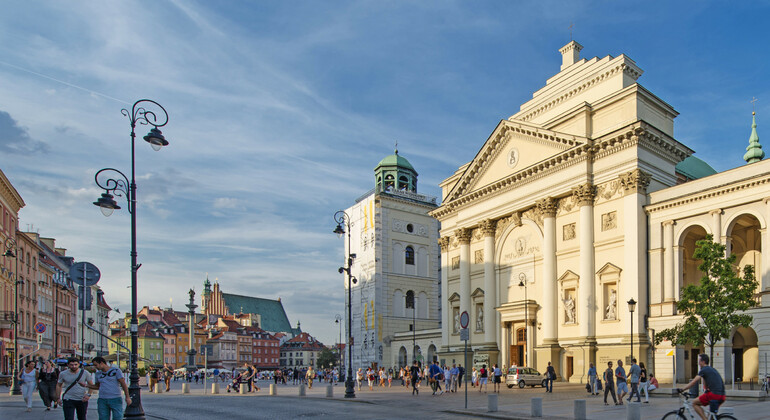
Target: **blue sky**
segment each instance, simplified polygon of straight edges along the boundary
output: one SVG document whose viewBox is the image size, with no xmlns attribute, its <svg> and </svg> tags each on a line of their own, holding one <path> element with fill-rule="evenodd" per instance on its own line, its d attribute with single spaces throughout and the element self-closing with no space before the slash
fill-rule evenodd
<svg viewBox="0 0 770 420">
<path fill-rule="evenodd" d="M 108 302 L 124 311 L 129 308 L 129 216 L 125 210 L 105 219 L 91 203 L 100 195 L 92 176 L 102 166 L 129 170 L 129 124 L 119 111 L 141 98 L 155 99 L 169 110 L 170 121 L 163 131 L 171 145 L 157 154 L 140 141 L 137 148 L 140 304 L 181 307 L 190 286 L 200 292 L 207 272 L 228 292 L 282 299 L 291 322 L 301 321 L 303 328 L 328 344 L 338 340 L 333 316 L 344 311 L 342 280 L 336 269 L 342 262 L 341 242 L 333 233 L 333 213 L 373 187 L 373 168 L 382 157 L 392 153 L 394 142 L 420 173 L 419 192 L 439 196 L 438 183 L 473 157 L 501 118 L 507 118 L 560 68 L 559 48 L 570 40 L 569 24 L 574 22 L 574 38 L 584 46 L 582 57 L 628 54 L 645 72 L 638 82 L 679 110 L 674 135 L 719 171 L 740 165 L 750 132 L 751 98 L 756 96 L 760 141 L 770 137 L 770 75 L 767 56 L 769 2 L 743 2 L 409 1 L 356 1 L 220 2 L 174 1 L 5 1 L 0 20 L 0 166 L 26 201 L 19 224 L 56 239 L 73 257 L 99 265 Z"/>
</svg>

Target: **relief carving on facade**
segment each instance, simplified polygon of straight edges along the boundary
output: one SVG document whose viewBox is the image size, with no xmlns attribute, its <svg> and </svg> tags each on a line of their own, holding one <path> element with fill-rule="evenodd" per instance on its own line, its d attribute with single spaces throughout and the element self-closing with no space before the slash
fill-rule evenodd
<svg viewBox="0 0 770 420">
<path fill-rule="evenodd" d="M 576 201 L 573 195 L 569 195 L 569 196 L 558 199 L 557 206 L 557 213 L 558 215 L 569 213 L 576 205 Z"/>
<path fill-rule="evenodd" d="M 452 270 L 456 270 L 459 269 L 460 265 L 460 258 L 458 255 L 457 257 L 453 257 L 451 261 L 451 268 Z"/>
<path fill-rule="evenodd" d="M 496 239 L 500 237 L 509 225 L 513 224 L 516 228 L 517 227 L 521 226 L 521 214 L 518 212 L 513 212 L 510 216 L 499 219 L 496 223 L 495 237 Z"/>
<path fill-rule="evenodd" d="M 428 237 L 428 230 L 427 226 L 397 219 L 393 219 L 391 225 L 392 231 L 406 234 L 410 234 L 419 236 L 424 237 Z M 409 225 L 411 225 L 412 232 L 409 231 Z"/>
<path fill-rule="evenodd" d="M 571 223 L 569 224 L 565 224 L 563 227 L 563 241 L 571 240 L 576 238 L 576 223 Z"/>
<path fill-rule="evenodd" d="M 532 207 L 521 214 L 522 219 L 525 218 L 529 219 L 533 221 L 542 228 L 543 226 L 543 217 L 539 210 L 538 211 L 536 207 Z"/>
<path fill-rule="evenodd" d="M 622 184 L 626 194 L 638 193 L 641 194 L 646 194 L 647 188 L 651 180 L 651 175 L 639 169 L 635 169 L 625 174 L 621 174 L 619 178 L 620 183 Z"/>
<path fill-rule="evenodd" d="M 472 242 L 478 242 L 483 240 L 483 234 L 480 228 L 474 228 L 472 232 Z"/>
<path fill-rule="evenodd" d="M 616 179 L 599 185 L 596 188 L 596 193 L 595 202 L 597 203 L 601 200 L 609 200 L 617 194 L 622 191 L 622 184 L 620 179 Z"/>
<path fill-rule="evenodd" d="M 476 264 L 480 264 L 484 262 L 483 250 L 475 250 L 474 255 L 474 263 Z"/>
<path fill-rule="evenodd" d="M 601 219 L 601 230 L 606 231 L 614 229 L 617 227 L 617 211 L 613 211 L 608 213 L 602 214 Z"/>
<path fill-rule="evenodd" d="M 593 205 L 596 192 L 596 187 L 589 183 L 586 183 L 572 188 L 572 194 L 579 206 Z"/>
</svg>

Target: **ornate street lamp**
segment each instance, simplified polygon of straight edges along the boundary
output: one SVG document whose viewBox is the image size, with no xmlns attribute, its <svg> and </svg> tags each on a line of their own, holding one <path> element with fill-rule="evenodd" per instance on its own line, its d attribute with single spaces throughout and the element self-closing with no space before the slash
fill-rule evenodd
<svg viewBox="0 0 770 420">
<path fill-rule="evenodd" d="M 518 287 L 524 287 L 525 293 L 525 341 L 526 339 L 525 348 L 525 358 L 524 362 L 526 366 L 531 366 L 529 363 L 529 329 L 528 306 L 528 292 L 526 274 L 524 273 L 520 273 L 519 276 L 520 281 Z"/>
<path fill-rule="evenodd" d="M 348 214 L 341 210 L 334 213 L 334 219 L 337 225 L 333 232 L 341 238 L 346 232 L 346 227 L 348 240 L 347 249 L 347 266 L 338 268 L 339 273 L 347 272 L 348 286 L 347 313 L 348 329 L 347 345 L 348 349 L 348 358 L 346 362 L 347 368 L 345 398 L 355 398 L 355 391 L 352 376 L 352 312 L 351 308 L 352 304 L 352 293 L 351 295 L 352 285 L 358 281 L 351 275 L 351 269 L 353 261 L 357 256 L 350 252 L 351 248 L 351 239 L 350 218 Z"/>
<path fill-rule="evenodd" d="M 131 341 L 130 379 L 129 392 L 132 402 L 125 410 L 124 419 L 145 420 L 145 415 L 141 402 L 140 395 L 139 376 L 137 366 L 138 354 L 137 285 L 137 272 L 141 264 L 137 264 L 136 227 L 136 200 L 135 163 L 135 129 L 137 123 L 152 126 L 150 132 L 142 138 L 156 151 L 169 144 L 159 129 L 168 123 L 168 115 L 165 109 L 157 102 L 147 99 L 141 99 L 133 104 L 131 111 L 122 108 L 121 113 L 129 118 L 131 127 L 131 175 L 130 179 L 121 171 L 111 168 L 104 168 L 97 172 L 95 176 L 96 184 L 105 191 L 98 200 L 92 204 L 99 206 L 104 216 L 109 216 L 120 207 L 115 200 L 113 195 L 126 197 L 128 205 L 128 210 L 131 215 L 131 283 L 132 294 L 131 299 L 132 304 L 130 325 Z M 163 114 L 148 110 L 144 106 L 150 106 L 159 109 Z"/>
<path fill-rule="evenodd" d="M 19 253 L 16 241 L 8 237 L 5 243 L 6 250 L 3 256 L 13 258 L 16 260 L 15 266 L 14 279 L 14 333 L 13 331 L 14 343 L 12 381 L 12 385 L 9 394 L 12 395 L 22 395 L 18 378 L 19 374 L 19 367 L 20 359 L 18 353 L 18 324 L 19 320 L 18 301 L 18 287 L 21 282 L 18 276 L 18 255 Z"/>
<path fill-rule="evenodd" d="M 628 303 L 628 308 L 630 313 L 631 329 L 631 359 L 633 359 L 633 314 L 635 310 L 635 307 L 637 303 L 632 297 L 627 303 Z"/>
</svg>

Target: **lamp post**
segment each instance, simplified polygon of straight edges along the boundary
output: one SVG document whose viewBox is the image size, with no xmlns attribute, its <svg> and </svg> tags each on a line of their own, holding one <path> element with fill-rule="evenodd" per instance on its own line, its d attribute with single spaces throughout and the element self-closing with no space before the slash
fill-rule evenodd
<svg viewBox="0 0 770 420">
<path fill-rule="evenodd" d="M 526 366 L 530 366 L 529 361 L 528 363 L 529 357 L 528 345 L 529 343 L 529 330 L 528 307 L 528 291 L 525 273 L 519 273 L 519 287 L 524 287 L 525 291 L 525 337 L 526 341 L 525 346 L 525 359 L 524 361 Z"/>
<path fill-rule="evenodd" d="M 129 391 L 132 402 L 125 410 L 124 419 L 131 419 L 144 420 L 145 416 L 141 402 L 140 395 L 139 376 L 137 368 L 138 332 L 137 307 L 137 272 L 141 264 L 137 264 L 136 227 L 136 200 L 135 163 L 135 129 L 137 123 L 152 126 L 151 130 L 143 139 L 149 143 L 154 150 L 158 151 L 169 144 L 158 128 L 166 125 L 168 121 L 168 115 L 165 109 L 157 102 L 147 99 L 141 99 L 133 104 L 131 112 L 124 108 L 120 113 L 129 118 L 131 127 L 131 175 L 130 179 L 121 171 L 111 168 L 105 168 L 98 171 L 95 176 L 95 183 L 105 191 L 94 204 L 99 207 L 105 216 L 111 215 L 113 211 L 120 208 L 113 197 L 113 193 L 117 196 L 124 196 L 128 204 L 128 210 L 131 215 L 131 302 L 132 306 L 130 326 L 131 340 L 131 356 L 130 363 L 131 367 Z M 147 109 L 143 106 L 152 106 L 159 109 L 162 114 Z"/>
<path fill-rule="evenodd" d="M 347 327 L 348 331 L 347 344 L 348 350 L 347 371 L 345 384 L 346 384 L 345 398 L 355 398 L 355 393 L 352 375 L 352 285 L 358 281 L 351 275 L 351 269 L 353 261 L 357 256 L 350 252 L 351 248 L 351 239 L 350 216 L 345 212 L 341 210 L 334 213 L 334 219 L 337 225 L 333 232 L 341 238 L 347 231 L 347 237 L 348 241 L 347 248 L 347 263 L 346 267 L 340 267 L 338 271 L 341 273 L 345 272 L 347 274 L 348 284 L 347 309 Z"/>
<path fill-rule="evenodd" d="M 12 395 L 22 395 L 18 378 L 19 374 L 19 367 L 20 359 L 18 353 L 18 324 L 19 320 L 18 301 L 18 287 L 20 283 L 18 272 L 18 247 L 16 241 L 12 238 L 7 238 L 5 244 L 6 250 L 3 256 L 13 258 L 15 258 L 14 287 L 14 330 L 13 334 L 14 340 L 14 347 L 12 363 L 13 363 L 12 380 L 12 385 L 9 394 Z"/>
<path fill-rule="evenodd" d="M 335 323 L 338 324 L 339 330 L 339 338 L 337 350 L 338 356 L 340 360 L 340 364 L 341 364 L 342 360 L 341 355 L 342 357 L 342 352 L 340 347 L 341 343 L 341 330 L 343 318 L 340 314 L 336 314 L 335 317 Z M 340 365 L 340 375 L 344 372 L 344 368 Z"/>
<path fill-rule="evenodd" d="M 627 303 L 628 303 L 628 308 L 630 313 L 630 317 L 631 325 L 630 324 L 631 332 L 631 359 L 633 359 L 633 314 L 635 310 L 635 307 L 637 303 L 632 297 Z"/>
</svg>

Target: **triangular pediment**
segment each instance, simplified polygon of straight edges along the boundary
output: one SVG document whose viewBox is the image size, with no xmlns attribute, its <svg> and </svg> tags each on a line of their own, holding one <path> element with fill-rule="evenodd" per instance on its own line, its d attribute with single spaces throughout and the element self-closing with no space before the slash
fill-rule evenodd
<svg viewBox="0 0 770 420">
<path fill-rule="evenodd" d="M 460 296 L 459 294 L 455 292 L 449 297 L 448 301 L 453 302 L 459 301 L 460 300 Z"/>
<path fill-rule="evenodd" d="M 497 126 L 474 158 L 467 166 L 463 174 L 453 188 L 446 201 L 450 201 L 478 189 L 532 167 L 569 149 L 574 148 L 586 143 L 586 139 L 572 135 L 560 133 L 545 129 L 536 125 L 519 121 L 503 120 Z"/>
</svg>

